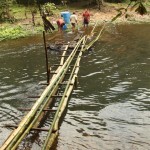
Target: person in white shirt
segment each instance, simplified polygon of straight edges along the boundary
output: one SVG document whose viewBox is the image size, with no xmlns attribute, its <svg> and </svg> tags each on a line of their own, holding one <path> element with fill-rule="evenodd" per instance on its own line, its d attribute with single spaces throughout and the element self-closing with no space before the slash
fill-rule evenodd
<svg viewBox="0 0 150 150">
<path fill-rule="evenodd" d="M 70 21 L 72 26 L 72 32 L 76 31 L 75 30 L 75 28 L 77 24 L 77 16 L 74 11 L 73 13 L 70 17 Z"/>
</svg>

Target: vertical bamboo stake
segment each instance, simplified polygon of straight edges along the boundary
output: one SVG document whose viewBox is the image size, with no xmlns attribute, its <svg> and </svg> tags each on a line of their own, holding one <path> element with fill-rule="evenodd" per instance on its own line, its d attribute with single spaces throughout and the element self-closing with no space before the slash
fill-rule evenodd
<svg viewBox="0 0 150 150">
<path fill-rule="evenodd" d="M 77 88 L 78 82 L 78 78 L 76 74 L 75 79 L 75 88 Z"/>
<path fill-rule="evenodd" d="M 44 42 L 45 52 L 46 63 L 47 77 L 47 82 L 49 85 L 49 77 L 50 71 L 48 67 L 48 60 L 47 49 L 46 44 L 45 31 L 43 31 L 43 38 Z"/>
</svg>

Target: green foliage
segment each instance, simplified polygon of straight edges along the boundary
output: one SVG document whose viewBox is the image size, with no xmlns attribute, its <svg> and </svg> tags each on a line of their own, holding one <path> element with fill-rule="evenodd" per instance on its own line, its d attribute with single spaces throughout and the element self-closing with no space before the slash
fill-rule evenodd
<svg viewBox="0 0 150 150">
<path fill-rule="evenodd" d="M 45 3 L 42 7 L 42 9 L 43 13 L 49 15 L 49 16 L 54 14 L 56 10 L 57 11 L 58 10 L 55 4 L 53 3 Z"/>
<path fill-rule="evenodd" d="M 61 0 L 16 0 L 17 4 L 21 4 L 27 6 L 36 4 L 40 4 L 41 5 L 49 2 L 57 4 L 60 4 L 61 2 Z"/>
<path fill-rule="evenodd" d="M 21 26 L 13 27 L 8 26 L 10 27 L 4 26 L 6 27 L 1 27 L 0 30 L 0 41 L 4 40 L 5 39 L 15 39 L 20 37 L 24 37 L 28 34 L 27 33 Z"/>
<path fill-rule="evenodd" d="M 130 4 L 129 4 L 127 8 L 121 8 L 117 9 L 118 13 L 114 18 L 112 18 L 111 22 L 115 21 L 117 19 L 123 15 L 124 14 L 126 14 L 128 8 Z"/>
<path fill-rule="evenodd" d="M 16 1 L 14 0 L 1 0 L 0 5 L 0 20 L 2 21 L 6 19 L 8 20 L 10 20 L 8 19 L 13 20 L 14 17 L 13 17 L 11 9 L 12 4 Z"/>
<path fill-rule="evenodd" d="M 141 0 L 130 0 L 132 4 L 133 1 L 134 3 L 134 4 L 131 8 L 132 11 L 135 7 L 135 12 L 139 13 L 141 15 L 147 14 L 147 10 L 145 6 L 144 7 L 144 2 Z"/>
<path fill-rule="evenodd" d="M 21 4 L 25 6 L 34 5 L 36 2 L 36 0 L 16 0 L 17 4 Z"/>
<path fill-rule="evenodd" d="M 120 12 L 113 18 L 112 18 L 111 22 L 115 21 L 115 20 L 121 16 L 123 14 Z"/>
<path fill-rule="evenodd" d="M 147 10 L 145 6 L 144 5 L 142 0 L 130 0 L 130 2 L 127 7 L 128 8 L 121 8 L 117 10 L 118 12 L 118 13 L 111 21 L 113 22 L 114 21 L 119 17 L 125 15 L 125 17 L 129 16 L 127 14 L 127 12 L 129 8 L 130 5 L 131 7 L 131 12 L 134 8 L 135 10 L 135 12 L 139 13 L 141 15 L 147 14 Z M 131 4 L 133 3 L 134 3 L 132 7 Z"/>
<path fill-rule="evenodd" d="M 140 3 L 136 10 L 135 11 L 142 15 L 147 14 L 147 12 L 146 7 L 142 4 L 144 3 Z"/>
</svg>

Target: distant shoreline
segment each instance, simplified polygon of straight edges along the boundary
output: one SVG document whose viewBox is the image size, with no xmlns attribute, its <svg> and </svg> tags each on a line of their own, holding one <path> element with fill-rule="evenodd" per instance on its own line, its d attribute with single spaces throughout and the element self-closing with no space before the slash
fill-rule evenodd
<svg viewBox="0 0 150 150">
<path fill-rule="evenodd" d="M 23 15 L 17 22 L 11 23 L 1 23 L 0 26 L 0 41 L 13 39 L 17 39 L 22 37 L 26 37 L 32 35 L 38 34 L 42 32 L 43 30 L 43 23 L 38 13 L 35 17 L 36 21 L 36 25 L 34 27 L 32 24 L 31 14 L 28 14 L 28 18 L 26 19 Z M 98 9 L 92 9 L 94 8 L 89 9 L 89 10 L 91 14 L 90 22 L 89 26 L 90 25 L 93 23 L 98 21 L 100 26 L 102 24 L 105 22 L 111 22 L 111 20 L 119 13 L 115 10 L 122 7 L 126 7 L 127 4 L 107 4 L 106 2 L 106 4 L 102 9 L 100 12 Z M 113 23 L 116 24 L 129 24 L 150 23 L 150 15 L 149 13 L 145 15 L 142 16 L 133 11 L 129 11 L 131 12 L 128 12 L 128 17 L 122 16 L 116 19 Z M 80 9 L 78 9 L 70 7 L 66 8 L 72 13 L 74 11 L 75 11 L 78 17 L 79 28 L 80 26 L 81 28 L 83 20 L 82 15 L 84 9 L 78 8 Z M 55 22 L 53 25 L 56 27 L 56 30 L 54 31 L 57 31 L 57 26 L 56 21 L 60 16 L 60 12 L 63 11 L 67 10 L 64 7 L 64 10 L 58 10 L 60 11 L 53 15 L 55 16 L 50 16 L 49 19 L 52 23 Z"/>
</svg>

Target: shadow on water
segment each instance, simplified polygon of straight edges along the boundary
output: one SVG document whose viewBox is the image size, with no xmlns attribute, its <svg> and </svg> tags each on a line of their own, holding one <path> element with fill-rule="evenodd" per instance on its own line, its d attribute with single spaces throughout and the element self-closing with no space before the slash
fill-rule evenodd
<svg viewBox="0 0 150 150">
<path fill-rule="evenodd" d="M 79 76 L 79 83 L 78 88 L 74 90 L 68 105 L 67 112 L 61 125 L 57 142 L 55 149 L 60 150 L 80 149 L 84 150 L 91 149 L 99 150 L 134 149 L 139 149 L 141 150 L 150 149 L 150 145 L 149 141 L 150 137 L 150 117 L 149 113 L 150 109 L 150 69 L 150 41 L 149 43 L 150 35 L 146 34 L 150 32 L 149 25 L 140 25 L 109 25 L 102 37 L 94 46 L 94 51 L 84 54 L 81 62 Z M 41 35 L 33 38 L 28 38 L 1 43 L 0 48 L 0 81 L 1 85 L 0 90 L 0 127 L 4 124 L 17 124 L 24 115 L 24 113 L 17 108 L 24 107 L 30 108 L 33 105 L 34 101 L 33 99 L 31 103 L 27 95 L 36 95 L 42 92 L 44 89 L 37 84 L 41 81 L 46 81 L 46 74 L 43 43 Z M 39 149 L 45 135 L 44 133 L 40 133 L 40 138 L 34 139 L 34 143 L 30 145 L 31 149 Z M 12 130 L 5 128 L 0 128 L 0 144 L 2 144 Z M 53 52 L 49 52 L 50 64 L 53 64 L 59 61 L 58 53 Z"/>
</svg>

